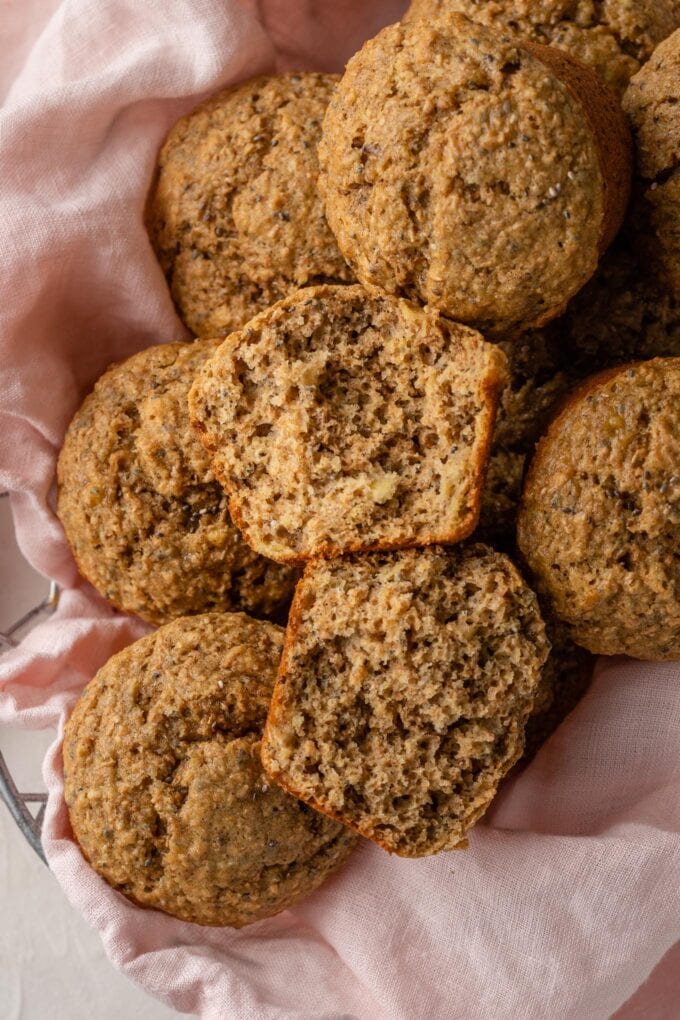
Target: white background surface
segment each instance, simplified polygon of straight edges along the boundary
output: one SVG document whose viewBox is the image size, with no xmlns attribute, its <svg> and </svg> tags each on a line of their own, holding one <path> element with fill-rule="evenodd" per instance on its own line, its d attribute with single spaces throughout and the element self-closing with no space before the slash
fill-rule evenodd
<svg viewBox="0 0 680 1020">
<path fill-rule="evenodd" d="M 69 904 L 53 876 L 24 840 L 4 804 L 0 803 L 0 1020 L 161 1020 L 182 1016 L 152 999 L 114 969 L 105 956 L 99 937 L 91 930 Z M 15 547 L 8 499 L 0 499 L 0 631 L 5 629 L 46 594 L 48 583 L 29 568 Z M 22 790 L 43 791 L 40 770 L 42 754 L 53 738 L 53 732 L 31 733 L 0 727 L 0 748 Z"/>
</svg>

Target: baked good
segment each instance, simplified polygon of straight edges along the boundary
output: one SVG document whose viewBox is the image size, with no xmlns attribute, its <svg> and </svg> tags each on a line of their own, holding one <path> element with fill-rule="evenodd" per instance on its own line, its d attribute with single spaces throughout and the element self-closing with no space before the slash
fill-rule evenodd
<svg viewBox="0 0 680 1020">
<path fill-rule="evenodd" d="M 623 100 L 624 108 L 632 123 L 636 143 L 637 171 L 640 179 L 648 221 L 644 237 L 649 251 L 663 275 L 665 282 L 676 298 L 680 298 L 680 168 L 678 162 L 678 150 L 680 146 L 680 31 L 676 31 L 657 48 L 649 61 L 631 81 Z"/>
<path fill-rule="evenodd" d="M 185 400 L 194 375 L 217 348 L 220 341 L 204 341 L 191 344 L 176 343 L 151 347 L 114 366 L 101 377 L 71 421 L 58 462 L 58 513 L 81 574 L 117 607 L 157 624 L 182 615 L 212 610 L 245 609 L 258 615 L 274 614 L 292 595 L 296 574 L 256 555 L 244 541 L 229 517 L 226 497 L 212 472 L 208 458 L 190 426 Z"/>
<path fill-rule="evenodd" d="M 569 389 L 570 377 L 567 368 L 573 355 L 561 342 L 555 342 L 548 331 L 535 330 L 514 341 L 499 343 L 507 358 L 509 371 L 509 382 L 501 394 L 484 484 L 479 522 L 475 537 L 509 551 L 514 547 L 515 525 L 525 463 L 543 429 L 556 402 Z"/>
<path fill-rule="evenodd" d="M 607 0 L 600 2 L 565 0 L 412 0 L 404 19 L 431 18 L 445 11 L 456 10 L 491 28 L 498 27 L 518 37 L 564 49 L 597 72 L 600 78 L 620 97 L 629 80 L 650 57 L 655 47 L 680 26 L 680 5 L 674 0 Z"/>
<path fill-rule="evenodd" d="M 474 528 L 498 393 L 505 379 L 505 357 L 471 330 L 386 295 L 371 295 L 357 286 L 305 288 L 269 309 L 225 341 L 199 374 L 189 396 L 191 416 L 213 458 L 213 468 L 230 493 L 230 511 L 253 549 L 282 562 L 302 562 L 314 556 L 460 540 Z"/>
<path fill-rule="evenodd" d="M 570 303 L 565 315 L 549 327 L 551 346 L 564 352 L 566 371 L 575 378 L 582 378 L 599 370 L 635 360 L 680 356 L 680 303 L 659 280 L 636 239 L 636 230 L 632 223 L 629 230 L 615 242 L 604 257 L 594 277 Z"/>
<path fill-rule="evenodd" d="M 113 656 L 85 689 L 66 726 L 63 747 L 66 799 L 73 831 L 87 860 L 110 884 L 141 906 L 156 908 L 184 920 L 202 924 L 238 927 L 277 913 L 314 890 L 347 857 L 356 840 L 346 829 L 303 806 L 265 778 L 259 758 L 260 741 L 282 644 L 282 630 L 272 624 L 255 621 L 242 614 L 208 614 L 175 620 Z"/>
<path fill-rule="evenodd" d="M 523 751 L 524 729 L 549 646 L 535 597 L 507 557 L 480 544 L 446 549 L 434 547 L 309 563 L 296 590 L 283 656 L 263 740 L 262 759 L 266 772 L 287 790 L 400 856 L 418 857 L 466 845 L 465 833 L 489 805 L 500 781 Z"/>
<path fill-rule="evenodd" d="M 636 240 L 634 217 L 604 256 L 593 279 L 572 299 L 564 315 L 542 330 L 530 331 L 514 342 L 500 342 L 508 358 L 510 382 L 501 395 L 488 464 L 476 537 L 508 549 L 514 545 L 515 521 L 526 459 L 548 422 L 551 410 L 578 382 L 600 370 L 633 361 L 658 357 L 680 357 L 680 302 L 661 285 Z"/>
<path fill-rule="evenodd" d="M 587 690 L 591 682 L 594 664 L 594 658 L 589 652 L 574 643 L 569 636 L 566 627 L 542 609 L 543 616 L 550 645 L 550 652 L 544 664 L 536 690 L 533 706 L 525 728 L 525 747 L 519 766 L 527 765 L 544 744 L 576 706 Z"/>
<path fill-rule="evenodd" d="M 562 51 L 512 39 L 456 13 L 387 27 L 353 56 L 327 108 L 319 150 L 320 180 L 328 221 L 346 258 L 360 282 L 434 307 L 488 335 L 513 337 L 558 315 L 594 272 L 599 258 L 619 228 L 628 200 L 631 157 L 629 131 L 616 99 L 591 71 Z"/>
<path fill-rule="evenodd" d="M 327 225 L 316 185 L 318 170 L 316 150 L 325 108 L 338 78 L 313 72 L 255 78 L 215 95 L 175 125 L 162 148 L 147 205 L 147 229 L 182 319 L 197 336 L 222 336 L 243 325 L 253 315 L 299 287 L 329 281 L 347 282 L 353 278 Z"/>
<path fill-rule="evenodd" d="M 596 653 L 655 660 L 680 659 L 680 429 L 677 422 L 680 405 L 680 357 L 654 360 L 610 370 L 590 379 L 570 397 L 541 440 L 526 477 L 518 522 L 518 544 L 540 588 L 556 616 L 565 622 L 573 640 Z"/>
</svg>

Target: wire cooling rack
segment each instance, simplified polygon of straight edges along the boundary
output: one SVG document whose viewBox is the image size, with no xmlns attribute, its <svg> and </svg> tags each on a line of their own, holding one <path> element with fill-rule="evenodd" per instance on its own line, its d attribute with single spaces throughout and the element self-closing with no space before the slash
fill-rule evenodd
<svg viewBox="0 0 680 1020">
<path fill-rule="evenodd" d="M 0 750 L 0 796 L 7 806 L 14 820 L 27 841 L 42 860 L 46 863 L 45 855 L 42 846 L 41 835 L 47 796 L 45 792 L 23 792 L 17 785 L 5 757 Z M 6 630 L 0 632 L 0 655 L 19 645 L 20 638 L 42 618 L 51 614 L 57 606 L 59 597 L 59 589 L 56 582 L 51 582 L 48 593 L 42 600 L 9 626 Z M 0 498 L 6 497 L 8 493 L 0 493 Z"/>
</svg>

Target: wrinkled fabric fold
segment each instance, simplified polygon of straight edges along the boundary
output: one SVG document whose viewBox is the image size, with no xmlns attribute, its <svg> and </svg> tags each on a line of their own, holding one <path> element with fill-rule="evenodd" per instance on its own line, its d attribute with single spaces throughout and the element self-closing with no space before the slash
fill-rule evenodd
<svg viewBox="0 0 680 1020">
<path fill-rule="evenodd" d="M 105 884 L 86 864 L 73 840 L 65 808 L 59 738 L 43 766 L 49 794 L 43 841 L 51 869 L 74 905 L 100 933 L 112 962 L 138 983 L 173 1007 L 207 1017 L 408 1020 L 517 1020 L 673 1017 L 680 997 L 677 942 L 680 938 L 680 664 L 640 664 L 624 659 L 601 661 L 591 690 L 526 770 L 510 779 L 470 841 L 470 849 L 419 861 L 400 860 L 365 842 L 347 867 L 295 909 L 241 931 L 202 929 L 135 906 Z M 10 491 L 20 548 L 33 566 L 64 588 L 57 613 L 0 660 L 0 720 L 30 728 L 55 727 L 59 733 L 79 691 L 111 654 L 149 630 L 143 623 L 115 612 L 79 577 L 53 509 L 55 461 L 68 420 L 105 366 L 151 344 L 186 337 L 144 232 L 142 213 L 157 150 L 171 124 L 209 93 L 255 74 L 290 69 L 338 70 L 363 40 L 400 15 L 405 3 L 311 0 L 12 0 L 4 5 L 0 42 L 12 55 L 0 74 L 0 220 L 4 237 L 0 249 L 0 486 Z"/>
</svg>

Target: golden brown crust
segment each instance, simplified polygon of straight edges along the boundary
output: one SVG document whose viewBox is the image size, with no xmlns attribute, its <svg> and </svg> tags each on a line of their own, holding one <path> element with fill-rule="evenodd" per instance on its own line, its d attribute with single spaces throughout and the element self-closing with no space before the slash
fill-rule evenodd
<svg viewBox="0 0 680 1020">
<path fill-rule="evenodd" d="M 559 51 L 518 42 L 453 12 L 434 19 L 387 27 L 352 59 L 327 109 L 319 155 L 321 171 L 319 181 L 328 219 L 343 252 L 363 285 L 419 301 L 495 337 L 512 337 L 557 315 L 594 272 L 601 252 L 619 225 L 627 199 L 629 158 L 624 120 L 612 97 L 591 71 Z"/>
<path fill-rule="evenodd" d="M 631 81 L 624 97 L 624 109 L 630 118 L 635 136 L 638 182 L 641 199 L 639 206 L 638 243 L 642 245 L 666 288 L 677 301 L 680 297 L 680 29 L 657 47 L 651 58 Z"/>
<path fill-rule="evenodd" d="M 604 210 L 599 249 L 600 256 L 606 250 L 620 229 L 630 198 L 633 163 L 633 149 L 631 132 L 624 114 L 614 95 L 601 81 L 593 71 L 573 56 L 562 50 L 525 41 L 522 46 L 548 67 L 564 84 L 581 106 L 596 141 L 604 188 Z M 555 315 L 564 310 L 566 302 Z"/>
<path fill-rule="evenodd" d="M 626 364 L 609 367 L 583 380 L 561 396 L 556 402 L 549 420 L 545 425 L 535 447 L 534 453 L 524 474 L 523 485 L 523 496 L 520 502 L 520 511 L 523 506 L 524 493 L 531 487 L 535 474 L 543 468 L 545 455 L 551 441 L 551 435 L 562 427 L 563 421 L 574 407 L 580 404 L 585 397 L 603 386 L 609 381 L 628 369 L 642 363 L 632 362 Z"/>
<path fill-rule="evenodd" d="M 324 282 L 351 282 L 352 278 L 326 222 L 316 185 L 318 169 L 316 151 L 324 110 L 337 80 L 336 76 L 308 72 L 253 78 L 211 97 L 174 126 L 159 153 L 158 164 L 147 199 L 145 218 L 150 239 L 166 276 L 179 314 L 196 336 L 221 337 L 238 328 L 258 312 L 298 288 Z"/>
<path fill-rule="evenodd" d="M 587 380 L 565 399 L 540 441 L 525 477 L 518 521 L 518 544 L 529 568 L 555 616 L 566 624 L 572 640 L 596 654 L 625 654 L 636 658 L 662 661 L 680 659 L 680 573 L 677 566 L 680 516 L 680 477 L 676 468 L 680 459 L 674 415 L 680 402 L 680 358 L 667 358 L 613 367 Z"/>
<path fill-rule="evenodd" d="M 182 615 L 214 609 L 246 609 L 258 615 L 275 614 L 287 601 L 296 579 L 293 573 L 254 555 L 228 516 L 226 499 L 211 470 L 207 457 L 189 424 L 185 399 L 194 374 L 220 343 L 216 341 L 157 345 L 107 369 L 70 423 L 58 461 L 58 512 L 80 573 L 117 608 L 157 624 Z"/>
<path fill-rule="evenodd" d="M 603 3 L 583 2 L 576 3 L 572 0 L 412 0 L 403 20 L 432 18 L 446 11 L 456 10 L 497 31 L 501 29 L 519 38 L 565 50 L 594 70 L 605 84 L 620 98 L 630 79 L 650 57 L 656 46 L 680 26 L 680 5 L 674 0 L 607 0 Z"/>
<path fill-rule="evenodd" d="M 346 831 L 330 825 L 264 781 L 259 754 L 261 735 L 281 646 L 281 629 L 237 614 L 211 614 L 174 621 L 114 656 L 87 686 L 66 726 L 64 739 L 65 791 L 73 831 L 89 863 L 112 885 L 141 906 L 155 908 L 193 923 L 238 927 L 279 912 L 316 888 L 347 856 L 355 841 Z"/>
</svg>

